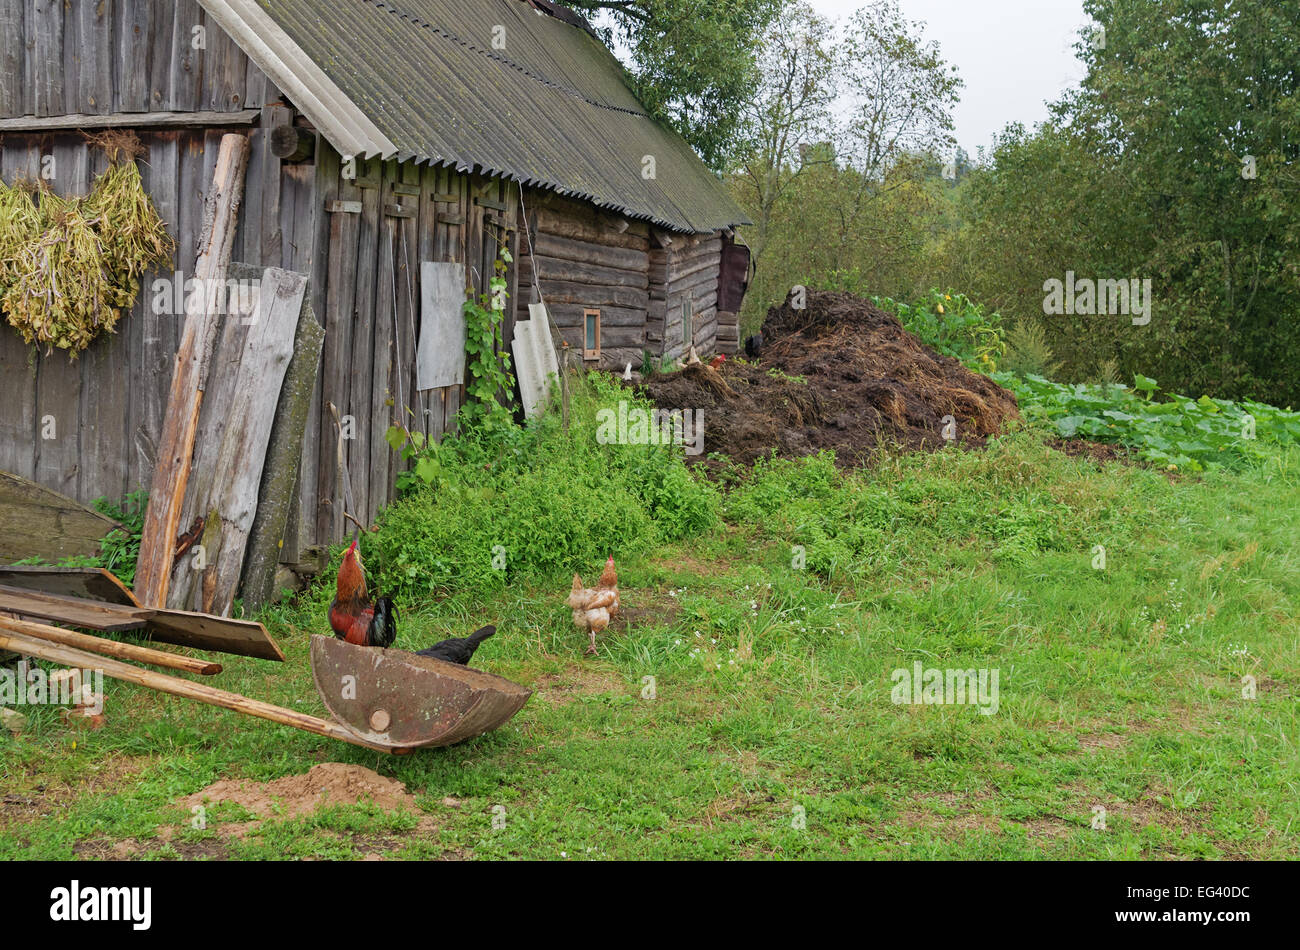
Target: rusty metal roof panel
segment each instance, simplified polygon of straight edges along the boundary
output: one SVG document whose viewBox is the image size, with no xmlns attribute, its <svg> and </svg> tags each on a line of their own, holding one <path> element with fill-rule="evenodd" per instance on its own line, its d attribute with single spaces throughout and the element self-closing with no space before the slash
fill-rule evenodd
<svg viewBox="0 0 1300 950">
<path fill-rule="evenodd" d="M 675 230 L 703 232 L 748 222 L 719 181 L 681 137 L 650 118 L 626 83 L 620 63 L 573 15 L 561 19 L 551 4 L 513 0 L 209 0 L 199 1 L 343 154 L 403 156 L 509 178 L 587 200 L 601 206 Z"/>
</svg>

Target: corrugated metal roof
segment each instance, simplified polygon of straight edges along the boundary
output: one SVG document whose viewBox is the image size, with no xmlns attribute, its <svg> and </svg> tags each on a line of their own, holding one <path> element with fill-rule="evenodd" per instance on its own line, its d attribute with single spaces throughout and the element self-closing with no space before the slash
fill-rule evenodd
<svg viewBox="0 0 1300 950">
<path fill-rule="evenodd" d="M 651 120 L 624 81 L 621 64 L 590 32 L 519 0 L 202 0 L 201 4 L 342 154 L 393 157 L 477 170 L 578 197 L 635 218 L 646 219 L 675 230 L 703 232 L 748 222 L 720 182 L 679 135 Z M 654 160 L 654 178 L 643 175 L 647 156 Z"/>
</svg>

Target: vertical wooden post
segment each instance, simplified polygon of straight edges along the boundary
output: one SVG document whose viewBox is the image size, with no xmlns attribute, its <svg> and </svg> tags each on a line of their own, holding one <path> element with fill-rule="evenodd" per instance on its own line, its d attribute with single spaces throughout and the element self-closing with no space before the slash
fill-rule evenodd
<svg viewBox="0 0 1300 950">
<path fill-rule="evenodd" d="M 228 134 L 221 141 L 212 187 L 204 205 L 204 230 L 194 275 L 204 290 L 204 311 L 187 314 L 175 362 L 166 415 L 160 437 L 148 508 L 145 517 L 135 583 L 137 598 L 147 606 L 165 607 L 175 542 L 191 466 L 203 392 L 222 307 L 219 303 L 231 254 L 250 147 L 246 135 Z"/>
</svg>

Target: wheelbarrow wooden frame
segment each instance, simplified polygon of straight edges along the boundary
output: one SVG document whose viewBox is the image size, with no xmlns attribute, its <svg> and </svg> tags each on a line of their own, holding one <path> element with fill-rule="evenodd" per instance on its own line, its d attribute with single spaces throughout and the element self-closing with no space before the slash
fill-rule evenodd
<svg viewBox="0 0 1300 950">
<path fill-rule="evenodd" d="M 499 728 L 524 706 L 533 691 L 501 677 L 401 651 L 359 647 L 329 637 L 313 636 L 312 644 L 313 673 L 320 697 L 337 721 L 327 720 L 173 676 L 137 667 L 110 657 L 0 628 L 0 648 L 67 666 L 101 671 L 106 676 L 374 750 L 403 756 L 421 747 L 449 745 Z"/>
</svg>

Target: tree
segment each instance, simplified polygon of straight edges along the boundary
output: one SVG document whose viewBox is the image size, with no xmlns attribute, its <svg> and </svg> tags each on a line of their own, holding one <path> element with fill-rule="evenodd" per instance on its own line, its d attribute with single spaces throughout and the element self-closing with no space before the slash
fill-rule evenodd
<svg viewBox="0 0 1300 950">
<path fill-rule="evenodd" d="M 734 145 L 740 110 L 748 102 L 758 78 L 756 61 L 759 38 L 791 0 L 718 0 L 706 4 L 692 0 L 572 0 L 568 5 L 583 12 L 604 15 L 596 26 L 609 46 L 628 49 L 632 87 L 651 114 L 675 127 L 711 167 L 722 170 Z"/>
<path fill-rule="evenodd" d="M 787 200 L 797 189 L 801 203 L 809 198 L 800 181 L 812 171 L 818 171 L 815 206 L 825 209 L 826 217 L 812 238 L 827 249 L 824 255 L 810 249 L 811 257 L 842 266 L 862 235 L 894 233 L 892 228 L 878 228 L 866 211 L 889 190 L 915 185 L 923 167 L 912 159 L 916 153 L 952 145 L 950 112 L 962 84 L 954 69 L 943 61 L 936 44 L 921 41 L 921 24 L 904 19 L 895 0 L 874 0 L 837 29 L 802 2 L 787 8 L 763 36 L 757 55 L 761 76 L 751 103 L 742 113 L 739 156 L 732 178 L 736 193 L 756 222 L 750 240 L 757 263 L 767 249 L 776 216 L 802 215 L 804 209 Z"/>
<path fill-rule="evenodd" d="M 831 25 L 803 2 L 788 7 L 768 29 L 758 53 L 759 79 L 756 89 L 742 110 L 735 176 L 741 200 L 754 216 L 754 230 L 747 236 L 756 262 L 763 256 L 777 203 L 808 168 L 835 161 L 833 146 L 828 141 L 833 123 L 830 110 L 836 94 L 835 75 L 838 64 L 829 43 Z"/>
<path fill-rule="evenodd" d="M 922 23 L 905 19 L 896 0 L 874 0 L 851 16 L 845 38 L 840 47 L 840 86 L 846 113 L 837 136 L 837 147 L 846 162 L 868 176 L 880 177 L 902 154 L 944 150 L 953 146 L 951 109 L 956 105 L 963 84 L 954 66 L 944 61 L 937 43 L 921 41 Z"/>
<path fill-rule="evenodd" d="M 852 235 L 869 226 L 868 211 L 875 199 L 892 188 L 917 181 L 925 166 L 912 160 L 913 156 L 954 147 L 952 112 L 964 84 L 955 67 L 945 62 L 936 43 L 921 40 L 922 23 L 905 19 L 896 0 L 874 0 L 851 16 L 846 34 L 838 50 L 839 78 L 843 115 L 833 136 L 843 169 L 856 172 L 841 182 L 842 199 L 834 225 L 840 249 L 848 248 Z M 898 174 L 905 165 L 913 174 Z"/>
<path fill-rule="evenodd" d="M 1300 4 L 1291 0 L 1265 6 L 1231 0 L 1087 0 L 1085 8 L 1100 27 L 1085 32 L 1077 48 L 1088 69 L 1083 83 L 1054 106 L 1052 119 L 1030 135 L 1017 129 L 997 146 L 993 167 L 973 174 L 960 257 L 975 264 L 971 287 L 987 303 L 1004 306 L 1004 316 L 1038 318 L 1072 379 L 1096 376 L 1099 365 L 1113 360 L 1127 379 L 1137 372 L 1156 377 L 1166 389 L 1300 405 L 1300 321 L 1298 317 L 1300 240 L 1300 73 L 1294 51 L 1300 40 Z M 1140 326 L 1113 314 L 1043 316 L 1043 282 L 1067 273 L 1095 280 L 1151 279 L 1154 302 L 1151 323 Z"/>
</svg>

